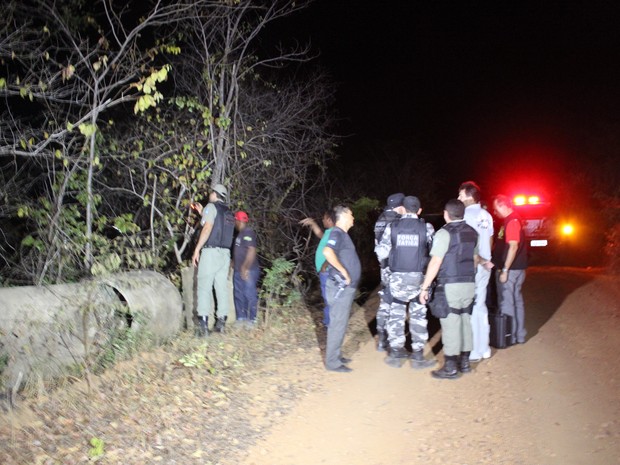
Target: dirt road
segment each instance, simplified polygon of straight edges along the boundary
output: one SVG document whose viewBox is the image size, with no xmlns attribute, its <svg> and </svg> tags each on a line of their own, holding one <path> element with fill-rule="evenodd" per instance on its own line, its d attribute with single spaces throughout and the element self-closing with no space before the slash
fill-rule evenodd
<svg viewBox="0 0 620 465">
<path fill-rule="evenodd" d="M 454 381 L 432 379 L 428 370 L 416 371 L 407 366 L 397 369 L 386 366 L 371 337 L 353 356 L 351 374 L 330 373 L 321 369 L 318 350 L 313 361 L 303 352 L 277 365 L 274 381 L 280 384 L 313 381 L 321 386 L 305 396 L 255 445 L 249 449 L 243 465 L 384 465 L 412 464 L 609 465 L 620 464 L 620 377 L 618 373 L 620 329 L 620 279 L 601 275 L 598 271 L 566 268 L 531 268 L 525 285 L 528 343 L 493 352 L 492 358 L 476 365 L 474 372 Z M 259 403 L 265 392 L 255 392 L 258 386 L 248 385 L 247 394 Z M 376 309 L 375 301 L 366 303 Z"/>
<path fill-rule="evenodd" d="M 79 380 L 20 402 L 17 409 L 0 415 L 0 463 L 9 465 L 98 463 L 104 465 L 162 464 L 171 465 L 430 465 L 620 465 L 620 397 L 619 393 L 620 277 L 603 276 L 600 271 L 569 268 L 530 268 L 525 286 L 528 338 L 527 343 L 499 351 L 458 380 L 435 380 L 427 370 L 417 371 L 407 366 L 397 369 L 385 365 L 382 354 L 375 351 L 367 324 L 377 309 L 376 295 L 352 314 L 344 354 L 352 358 L 353 373 L 343 374 L 324 371 L 319 347 L 324 341 L 324 331 L 316 331 L 312 319 L 321 319 L 320 309 L 283 316 L 267 330 L 249 331 L 232 327 L 226 334 L 203 341 L 186 334 L 169 345 L 121 363 L 89 381 Z M 204 355 L 204 363 L 190 368 L 180 364 L 180 357 Z M 93 437 L 100 440 L 100 450 L 91 451 Z M 431 340 L 433 345 L 439 341 L 439 332 Z"/>
</svg>

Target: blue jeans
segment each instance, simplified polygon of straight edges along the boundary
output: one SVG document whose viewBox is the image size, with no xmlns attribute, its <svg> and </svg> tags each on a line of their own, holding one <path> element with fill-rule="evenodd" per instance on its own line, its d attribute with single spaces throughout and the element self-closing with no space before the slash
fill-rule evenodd
<svg viewBox="0 0 620 465">
<path fill-rule="evenodd" d="M 234 294 L 234 298 L 237 320 L 246 320 L 255 321 L 257 316 L 257 307 L 258 301 L 257 284 L 260 272 L 259 268 L 249 270 L 249 276 L 247 280 L 243 280 L 240 272 L 234 270 L 233 278 Z"/>
<path fill-rule="evenodd" d="M 323 322 L 325 326 L 329 325 L 330 318 L 329 314 L 330 310 L 329 304 L 327 303 L 326 284 L 329 279 L 329 274 L 326 270 L 319 273 L 320 283 L 321 294 L 323 298 L 325 306 L 323 310 L 324 314 Z"/>
</svg>

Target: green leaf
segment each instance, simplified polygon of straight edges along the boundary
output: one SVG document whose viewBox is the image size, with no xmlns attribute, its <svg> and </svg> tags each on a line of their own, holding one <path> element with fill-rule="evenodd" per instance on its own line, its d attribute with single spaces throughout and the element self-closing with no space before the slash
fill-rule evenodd
<svg viewBox="0 0 620 465">
<path fill-rule="evenodd" d="M 104 453 L 104 441 L 98 438 L 94 437 L 90 440 L 90 445 L 93 447 L 90 449 L 88 454 L 90 458 L 96 458 L 102 456 Z"/>
<path fill-rule="evenodd" d="M 91 137 L 95 132 L 96 128 L 96 126 L 90 123 L 83 123 L 78 126 L 79 131 L 82 134 L 87 138 Z"/>
</svg>

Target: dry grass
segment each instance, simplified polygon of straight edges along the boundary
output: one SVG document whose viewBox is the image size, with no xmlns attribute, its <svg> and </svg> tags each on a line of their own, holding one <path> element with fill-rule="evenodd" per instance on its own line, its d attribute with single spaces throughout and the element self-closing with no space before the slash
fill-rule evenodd
<svg viewBox="0 0 620 465">
<path fill-rule="evenodd" d="M 99 376 L 92 376 L 89 385 L 83 380 L 20 402 L 19 409 L 0 416 L 0 435 L 3 439 L 0 451 L 0 464 L 72 464 L 97 462 L 107 464 L 209 464 L 230 463 L 269 428 L 274 419 L 288 411 L 302 394 L 321 387 L 309 377 L 300 375 L 310 370 L 321 371 L 325 332 L 320 326 L 320 309 L 300 308 L 273 316 L 269 327 L 249 330 L 231 325 L 225 334 L 199 339 L 185 332 L 168 345 L 121 363 Z M 369 334 L 363 311 L 355 307 L 344 351 L 350 355 Z M 93 438 L 103 441 L 103 449 L 92 442 Z M 181 359 L 194 366 L 184 366 Z"/>
</svg>

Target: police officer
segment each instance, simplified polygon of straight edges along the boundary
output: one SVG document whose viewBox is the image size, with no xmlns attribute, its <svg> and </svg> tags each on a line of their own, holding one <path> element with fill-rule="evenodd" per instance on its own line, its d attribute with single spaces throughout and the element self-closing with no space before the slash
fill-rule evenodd
<svg viewBox="0 0 620 465">
<path fill-rule="evenodd" d="M 403 201 L 404 212 L 401 218 L 394 221 L 386 227 L 380 242 L 376 249 L 377 256 L 381 260 L 387 258 L 390 270 L 389 289 L 392 301 L 386 326 L 388 335 L 389 349 L 385 362 L 392 367 L 400 367 L 409 354 L 405 347 L 405 326 L 407 307 L 409 305 L 409 328 L 412 339 L 412 368 L 423 368 L 431 366 L 437 361 L 424 359 L 424 346 L 428 340 L 426 306 L 418 301 L 418 296 L 423 278 L 423 273 L 428 260 L 428 246 L 432 241 L 433 227 L 417 216 L 422 212 L 419 199 L 413 196 L 406 196 Z"/>
<path fill-rule="evenodd" d="M 229 312 L 229 297 L 227 281 L 229 272 L 234 228 L 234 217 L 225 203 L 228 195 L 227 189 L 221 184 L 214 184 L 209 197 L 209 203 L 203 210 L 198 205 L 194 206 L 202 215 L 201 225 L 202 229 L 192 257 L 193 266 L 198 267 L 197 280 L 197 310 L 200 326 L 198 335 L 207 336 L 209 332 L 208 318 L 213 316 L 214 312 L 213 291 L 214 288 L 217 300 L 217 319 L 214 326 L 215 331 L 222 332 Z"/>
<path fill-rule="evenodd" d="M 471 371 L 469 357 L 472 347 L 471 315 L 475 292 L 475 276 L 476 264 L 479 260 L 477 255 L 478 233 L 464 221 L 465 206 L 459 199 L 452 199 L 445 204 L 444 219 L 446 223 L 435 235 L 431 252 L 431 257 L 420 294 L 420 302 L 426 303 L 429 296 L 429 289 L 433 281 L 437 276 L 437 286 L 430 306 L 432 314 L 440 320 L 442 331 L 442 340 L 445 359 L 444 365 L 439 369 L 431 372 L 432 376 L 441 379 L 451 379 L 460 376 L 459 371 L 465 373 Z"/>
<path fill-rule="evenodd" d="M 388 266 L 388 258 L 379 259 L 380 275 L 381 281 L 379 293 L 380 301 L 379 307 L 376 316 L 376 326 L 378 339 L 377 348 L 378 351 L 386 351 L 388 344 L 386 322 L 388 318 L 391 302 L 389 290 L 389 283 L 390 269 Z M 386 227 L 395 220 L 400 218 L 403 212 L 402 203 L 405 196 L 403 193 L 397 193 L 389 196 L 387 200 L 387 204 L 374 226 L 375 242 L 375 251 L 380 242 Z"/>
</svg>

